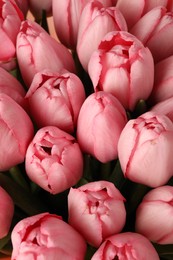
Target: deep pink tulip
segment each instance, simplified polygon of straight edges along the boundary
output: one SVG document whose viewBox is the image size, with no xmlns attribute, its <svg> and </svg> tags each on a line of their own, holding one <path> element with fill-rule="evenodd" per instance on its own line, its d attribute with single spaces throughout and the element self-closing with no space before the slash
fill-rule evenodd
<svg viewBox="0 0 173 260">
<path fill-rule="evenodd" d="M 153 242 L 160 244 L 173 244 L 173 191 L 173 187 L 168 185 L 159 187 L 152 190 L 146 194 L 137 209 L 136 216 L 136 232 L 140 233 L 146 237 Z"/>
<path fill-rule="evenodd" d="M 5 69 L 1 68 L 0 69 L 0 93 L 2 93 L 6 94 L 16 101 L 19 104 L 24 107 L 25 106 L 25 102 L 24 98 L 26 94 L 26 93 L 23 87 L 19 81 L 8 72 Z"/>
<path fill-rule="evenodd" d="M 0 10 L 1 8 L 0 17 L 0 66 L 8 70 L 14 69 L 16 65 L 15 59 L 16 57 L 16 38 L 20 28 L 21 22 L 24 18 L 22 11 L 21 11 L 17 5 L 14 0 L 1 0 L 0 3 Z"/>
<path fill-rule="evenodd" d="M 172 10 L 173 8 L 172 9 L 173 2 L 169 0 L 146 0 L 137 0 L 139 1 L 133 0 L 118 0 L 116 5 L 120 10 L 124 16 L 127 22 L 128 28 L 129 29 L 131 29 L 132 26 L 136 24 L 141 17 L 152 9 L 158 6 L 164 6 L 169 9 L 167 10 Z"/>
<path fill-rule="evenodd" d="M 70 135 L 56 127 L 52 126 L 48 126 L 38 130 L 35 135 L 27 150 L 25 163 L 26 167 L 26 172 L 31 180 L 37 184 L 44 189 L 53 194 L 59 193 L 69 188 L 74 185 L 78 182 L 82 175 L 83 169 L 83 157 L 79 146 L 74 137 Z"/>
<path fill-rule="evenodd" d="M 52 15 L 52 0 L 44 0 L 40 1 L 36 0 L 28 0 L 29 6 L 29 8 L 32 13 L 36 19 L 40 19 L 42 16 L 42 12 L 45 11 L 46 11 L 46 15 L 48 16 Z"/>
<path fill-rule="evenodd" d="M 147 238 L 137 233 L 128 232 L 126 233 L 120 233 L 107 238 L 95 253 L 92 257 L 91 260 L 96 260 L 117 259 L 123 259 L 130 260 L 134 259 L 143 260 L 145 259 L 150 260 L 158 260 L 160 259 L 157 252 L 154 247 Z"/>
<path fill-rule="evenodd" d="M 40 25 L 34 22 L 27 20 L 22 23 L 17 39 L 17 57 L 22 76 L 27 86 L 29 87 L 32 81 L 35 74 L 40 71 L 44 69 L 49 69 L 54 72 L 58 72 L 62 69 L 66 69 L 71 72 L 75 72 L 75 67 L 72 55 L 67 48 L 58 42 L 47 33 Z"/>
<path fill-rule="evenodd" d="M 118 100 L 112 95 L 105 92 L 101 91 L 92 94 L 85 100 L 80 110 L 77 125 L 77 138 L 81 148 L 83 152 L 90 154 L 96 158 L 100 161 L 104 163 L 113 160 L 117 158 L 117 145 L 121 132 L 125 125 L 127 121 L 126 113 L 125 110 Z"/>
<path fill-rule="evenodd" d="M 76 48 L 79 23 L 80 16 L 83 8 L 90 0 L 77 0 L 79 1 L 73 0 L 53 0 L 52 3 L 53 18 L 57 35 L 61 42 L 67 47 L 75 50 Z M 100 2 L 106 7 L 111 6 L 113 1 L 111 0 L 97 0 Z"/>
<path fill-rule="evenodd" d="M 138 117 L 138 118 L 129 120 L 121 133 L 118 144 L 118 155 L 120 162 L 122 170 L 126 178 L 138 183 L 144 184 L 150 187 L 155 187 L 160 186 L 166 184 L 173 174 L 173 162 L 172 158 L 173 150 L 173 124 L 167 116 L 154 113 L 150 111 Z"/>
<path fill-rule="evenodd" d="M 59 216 L 47 213 L 44 213 L 36 215 L 23 219 L 17 223 L 12 232 L 12 244 L 13 248 L 11 260 L 20 260 L 24 259 L 29 260 L 41 259 L 44 260 L 67 259 L 72 259 L 79 260 L 84 259 L 86 251 L 86 243 L 80 234 L 68 224 L 64 221 Z"/>
<path fill-rule="evenodd" d="M 10 229 L 11 223 L 13 217 L 14 211 L 14 204 L 12 199 L 6 191 L 1 187 L 0 188 L 0 239 L 6 236 L 8 233 Z"/>
<path fill-rule="evenodd" d="M 27 13 L 29 8 L 28 0 L 15 0 L 17 4 L 23 13 L 25 17 Z"/>
<path fill-rule="evenodd" d="M 150 102 L 154 104 L 158 103 L 171 97 L 173 97 L 173 55 L 172 55 L 167 58 L 164 59 L 156 64 L 155 66 L 154 85 L 153 90 L 150 97 Z"/>
<path fill-rule="evenodd" d="M 54 125 L 67 132 L 72 133 L 76 127 L 77 119 L 81 106 L 85 99 L 85 93 L 83 84 L 80 80 L 75 74 L 65 71 L 61 73 L 53 73 L 47 70 L 39 72 L 35 75 L 30 87 L 27 93 L 26 98 L 29 102 L 29 108 L 32 116 L 39 127 L 50 125 Z"/>
<path fill-rule="evenodd" d="M 0 96 L 0 145 L 1 149 L 0 150 L 0 171 L 4 171 L 9 169 L 17 164 L 21 163 L 24 161 L 27 148 L 30 142 L 33 137 L 33 125 L 31 120 L 28 115 L 23 108 L 19 105 L 10 97 L 5 94 L 1 93 Z"/>
<path fill-rule="evenodd" d="M 173 96 L 163 101 L 159 102 L 154 106 L 151 109 L 151 111 L 153 111 L 158 114 L 161 114 L 166 115 L 173 123 Z"/>
<path fill-rule="evenodd" d="M 166 8 L 162 6 L 161 6 L 154 8 L 147 13 L 140 19 L 138 21 L 132 28 L 130 31 L 133 34 L 140 40 L 144 43 L 143 44 L 149 48 L 153 56 L 155 62 L 157 62 L 168 57 L 173 54 L 173 47 L 172 43 L 173 39 L 173 12 L 168 12 Z"/>
<path fill-rule="evenodd" d="M 77 42 L 77 53 L 80 61 L 83 67 L 87 72 L 88 68 L 88 63 L 90 58 L 92 54 L 97 48 L 101 40 L 108 32 L 113 31 L 119 31 L 121 30 L 126 31 L 127 29 L 126 21 L 125 20 L 118 8 L 114 7 L 109 7 L 105 8 L 100 2 L 96 1 L 90 1 L 84 8 L 81 15 L 79 22 L 79 26 Z"/>
<path fill-rule="evenodd" d="M 153 87 L 154 77 L 154 65 L 153 58 L 149 49 L 143 46 L 143 45 L 136 37 L 129 33 L 124 31 L 118 32 L 119 31 L 114 31 L 107 34 L 102 40 L 99 45 L 97 50 L 92 54 L 88 66 L 88 72 L 93 83 L 95 91 L 102 90 L 110 93 L 117 97 L 118 99 L 126 109 L 133 110 L 135 106 L 140 99 L 146 100 L 149 96 L 151 92 Z"/>
<path fill-rule="evenodd" d="M 68 197 L 68 202 L 69 224 L 73 226 L 85 239 L 88 243 L 95 247 L 97 247 L 109 236 L 120 232 L 124 226 L 126 218 L 126 212 L 124 204 L 125 199 L 121 194 L 119 190 L 115 187 L 113 183 L 105 181 L 98 181 L 96 182 L 91 182 L 80 187 L 75 189 L 71 188 Z"/>
</svg>

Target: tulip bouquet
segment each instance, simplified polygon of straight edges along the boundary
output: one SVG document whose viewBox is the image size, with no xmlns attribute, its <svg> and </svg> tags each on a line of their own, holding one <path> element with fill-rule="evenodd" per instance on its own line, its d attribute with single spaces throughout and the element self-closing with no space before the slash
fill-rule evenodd
<svg viewBox="0 0 173 260">
<path fill-rule="evenodd" d="M 111 259 L 144 260 L 173 260 L 173 1 L 165 0 L 74 0 L 46 0 L 42 1 L 28 0 L 0 0 L 0 121 L 0 258 L 8 256 L 13 260 L 54 260 L 58 259 L 81 260 L 107 260 Z"/>
</svg>

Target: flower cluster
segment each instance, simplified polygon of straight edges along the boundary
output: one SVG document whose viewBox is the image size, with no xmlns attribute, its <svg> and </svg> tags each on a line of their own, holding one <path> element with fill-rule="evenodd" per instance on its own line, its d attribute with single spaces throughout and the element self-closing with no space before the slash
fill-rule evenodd
<svg viewBox="0 0 173 260">
<path fill-rule="evenodd" d="M 147 260 L 172 259 L 173 255 L 173 138 L 173 2 L 166 0 L 133 0 L 46 0 L 42 1 L 30 0 L 0 0 L 0 38 L 0 188 L 0 253 L 11 256 L 12 260 L 29 259 L 27 260 L 43 259 L 106 260 L 110 259 Z M 54 36 L 50 31 L 49 17 L 55 32 Z"/>
</svg>

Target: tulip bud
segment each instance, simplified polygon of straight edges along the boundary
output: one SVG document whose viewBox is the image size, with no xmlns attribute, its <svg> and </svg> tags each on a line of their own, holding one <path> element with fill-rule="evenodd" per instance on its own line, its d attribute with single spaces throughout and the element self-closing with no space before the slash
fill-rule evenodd
<svg viewBox="0 0 173 260">
<path fill-rule="evenodd" d="M 33 136 L 33 125 L 28 115 L 21 106 L 16 103 L 13 99 L 5 94 L 0 93 L 0 138 L 1 136 L 0 143 L 0 171 L 5 171 L 9 169 L 17 164 L 22 163 L 24 160 L 27 148 Z"/>
<path fill-rule="evenodd" d="M 173 47 L 172 43 L 173 39 L 173 13 L 171 12 L 167 12 L 166 8 L 162 6 L 161 6 L 154 8 L 147 13 L 140 19 L 138 21 L 132 28 L 129 32 L 136 36 L 139 40 L 143 42 L 143 44 L 149 48 L 153 56 L 155 63 L 161 61 L 161 60 L 166 58 L 173 54 Z"/>
<path fill-rule="evenodd" d="M 159 187 L 152 190 L 146 194 L 137 209 L 136 216 L 136 232 L 140 233 L 152 241 L 159 244 L 173 244 L 173 217 L 172 219 L 173 213 L 173 187 L 167 185 L 165 186 Z"/>
<path fill-rule="evenodd" d="M 77 125 L 77 139 L 83 152 L 90 154 L 96 158 L 100 161 L 104 163 L 113 160 L 117 158 L 117 145 L 119 138 L 121 132 L 125 125 L 127 121 L 126 113 L 123 107 L 117 99 L 112 95 L 105 92 L 101 91 L 92 94 L 85 100 L 83 104 L 79 113 Z"/>
<path fill-rule="evenodd" d="M 83 169 L 83 157 L 79 146 L 74 137 L 70 135 L 56 127 L 51 126 L 47 126 L 38 130 L 28 148 L 26 154 L 26 158 L 25 162 L 26 168 L 26 172 L 30 179 L 44 189 L 53 194 L 59 193 L 69 188 L 74 185 L 78 182 L 82 175 Z"/>
<path fill-rule="evenodd" d="M 113 31 L 126 31 L 127 27 L 126 22 L 120 11 L 115 7 L 109 7 L 105 8 L 100 2 L 96 1 L 90 1 L 84 8 L 81 15 L 79 22 L 79 26 L 77 42 L 77 53 L 80 61 L 83 67 L 87 72 L 88 68 L 88 63 L 90 58 L 92 54 L 97 48 L 101 40 L 108 32 Z"/>
<path fill-rule="evenodd" d="M 82 104 L 85 99 L 85 94 L 84 87 L 82 83 L 78 77 L 74 74 L 66 71 L 59 73 L 53 73 L 47 70 L 39 72 L 35 75 L 30 87 L 27 93 L 26 98 L 29 102 L 29 107 L 31 114 L 35 121 L 38 126 L 41 127 L 49 125 L 56 126 L 63 130 L 67 132 L 72 133 L 76 127 L 78 114 Z"/>
<path fill-rule="evenodd" d="M 153 112 L 147 112 L 135 119 L 129 120 L 121 133 L 118 144 L 118 155 L 121 167 L 125 177 L 135 182 L 140 183 L 146 185 L 150 187 L 155 187 L 163 185 L 170 179 L 173 173 L 173 159 L 172 161 L 173 147 L 172 145 L 173 141 L 173 124 L 169 118 L 164 115 L 157 114 Z"/>
<path fill-rule="evenodd" d="M 126 216 L 126 212 L 124 204 L 125 199 L 114 185 L 113 183 L 105 181 L 98 181 L 96 182 L 91 182 L 76 189 L 71 188 L 68 196 L 68 200 L 69 224 L 73 226 L 79 232 L 80 232 L 87 242 L 95 247 L 98 247 L 106 237 L 121 231 L 125 223 Z"/>
<path fill-rule="evenodd" d="M 24 259 L 32 260 L 39 259 L 49 260 L 58 259 L 84 259 L 86 251 L 86 243 L 80 234 L 68 224 L 62 220 L 63 219 L 59 216 L 47 213 L 43 213 L 23 219 L 17 223 L 12 232 L 12 237 L 11 235 L 13 249 L 11 260 Z"/>
<path fill-rule="evenodd" d="M 154 113 L 165 115 L 173 122 L 173 96 L 169 98 L 156 104 L 156 105 L 151 108 L 151 111 L 156 112 Z"/>
<path fill-rule="evenodd" d="M 26 21 L 22 22 L 21 28 L 17 38 L 17 55 L 18 61 L 22 76 L 28 88 L 29 88 L 35 74 L 40 71 L 44 69 L 48 69 L 54 72 L 58 72 L 63 69 L 66 69 L 71 72 L 75 72 L 75 67 L 73 59 L 71 54 L 68 49 L 58 42 L 47 33 L 40 25 L 35 22 L 30 21 Z"/>
<path fill-rule="evenodd" d="M 4 237 L 8 234 L 11 225 L 12 217 L 13 219 L 14 209 L 14 204 L 11 197 L 9 195 L 1 186 L 0 188 L 0 239 Z"/>
<path fill-rule="evenodd" d="M 90 59 L 88 66 L 88 72 L 93 84 L 95 91 L 103 90 L 112 94 L 119 100 L 126 109 L 133 110 L 140 99 L 146 100 L 149 96 L 151 92 L 153 87 L 154 77 L 154 65 L 153 58 L 149 49 L 143 46 L 143 45 L 136 37 L 129 33 L 124 31 L 118 32 L 113 31 L 107 34 L 101 41 L 99 45 L 97 50 L 93 53 Z"/>
<path fill-rule="evenodd" d="M 14 0 L 2 0 L 0 4 L 0 10 L 1 8 L 0 17 L 0 35 L 1 39 L 0 44 L 0 66 L 6 69 L 7 70 L 11 70 L 15 68 L 16 64 L 15 60 L 16 56 L 16 38 L 20 28 L 21 22 L 24 18 L 22 11 L 21 11 L 17 5 Z"/>
<path fill-rule="evenodd" d="M 95 260 L 116 259 L 126 259 L 130 260 L 134 259 L 143 260 L 145 259 L 150 260 L 158 260 L 160 259 L 154 247 L 147 238 L 139 234 L 131 232 L 124 232 L 126 233 L 122 233 L 114 235 L 106 239 L 103 243 L 98 249 L 92 257 L 91 260 Z"/>
</svg>

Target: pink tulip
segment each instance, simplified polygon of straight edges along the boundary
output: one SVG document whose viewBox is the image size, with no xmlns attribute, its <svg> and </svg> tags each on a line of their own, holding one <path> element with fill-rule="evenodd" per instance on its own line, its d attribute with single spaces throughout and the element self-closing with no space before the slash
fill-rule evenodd
<svg viewBox="0 0 173 260">
<path fill-rule="evenodd" d="M 161 114 L 166 115 L 173 123 L 173 97 L 169 98 L 156 104 L 156 105 L 151 108 L 151 111 L 153 111 L 158 114 Z"/>
<path fill-rule="evenodd" d="M 171 97 L 173 97 L 173 55 L 172 55 L 167 58 L 164 59 L 156 64 L 155 67 L 154 85 L 153 90 L 151 94 L 150 99 L 151 103 L 157 103 L 167 99 Z"/>
<path fill-rule="evenodd" d="M 125 18 L 127 22 L 128 27 L 130 30 L 132 26 L 136 24 L 141 17 L 152 9 L 158 6 L 164 6 L 169 9 L 167 10 L 172 10 L 172 1 L 166 0 L 143 0 L 137 0 L 139 1 L 134 0 L 128 1 L 130 0 L 118 0 L 117 3 L 116 7 L 121 11 Z"/>
<path fill-rule="evenodd" d="M 140 99 L 146 100 L 149 96 L 151 92 L 153 87 L 154 75 L 154 65 L 152 56 L 148 48 L 144 47 L 143 45 L 136 37 L 129 33 L 124 31 L 119 32 L 114 31 L 107 34 L 102 40 L 99 45 L 97 50 L 93 53 L 90 59 L 88 66 L 88 72 L 93 83 L 95 91 L 103 90 L 112 94 L 119 100 L 126 109 L 133 110 L 135 106 Z"/>
<path fill-rule="evenodd" d="M 113 234 L 120 232 L 124 226 L 126 218 L 126 212 L 124 204 L 125 199 L 114 185 L 113 183 L 105 181 L 99 181 L 95 182 L 91 182 L 80 187 L 75 189 L 71 188 L 68 197 L 68 202 L 69 224 L 72 226 L 77 230 L 78 230 L 88 243 L 97 248 L 103 241 L 107 237 Z"/>
<path fill-rule="evenodd" d="M 26 218 L 17 223 L 12 232 L 12 242 L 13 248 L 11 260 L 20 260 L 24 259 L 29 260 L 41 259 L 44 260 L 67 259 L 73 259 L 77 260 L 84 259 L 85 254 L 86 250 L 86 243 L 80 234 L 68 224 L 60 217 L 56 215 L 47 213 L 44 213 Z"/>
<path fill-rule="evenodd" d="M 15 0 L 17 4 L 23 13 L 25 17 L 27 13 L 29 8 L 28 0 Z"/>
<path fill-rule="evenodd" d="M 9 169 L 17 164 L 21 163 L 24 161 L 27 148 L 33 136 L 33 125 L 28 115 L 21 106 L 16 103 L 13 99 L 5 94 L 1 93 L 0 96 L 0 138 L 1 136 L 0 143 L 0 171 L 5 171 Z"/>
<path fill-rule="evenodd" d="M 173 124 L 169 118 L 164 115 L 157 114 L 153 112 L 147 112 L 137 118 L 129 120 L 122 132 L 119 139 L 118 146 L 118 155 L 120 162 L 122 170 L 126 178 L 138 183 L 144 184 L 150 187 L 155 187 L 163 185 L 170 179 L 173 174 L 173 162 L 172 158 L 173 150 Z"/>
<path fill-rule="evenodd" d="M 35 135 L 27 150 L 25 163 L 26 167 L 26 171 L 30 179 L 44 189 L 53 194 L 59 193 L 69 188 L 74 185 L 78 182 L 82 175 L 83 169 L 83 157 L 79 146 L 74 137 L 70 135 L 56 127 L 52 126 L 48 126 L 38 130 Z"/>
<path fill-rule="evenodd" d="M 29 87 L 32 81 L 35 74 L 40 71 L 44 69 L 49 69 L 54 72 L 58 72 L 63 69 L 67 69 L 71 72 L 75 72 L 75 67 L 73 59 L 71 54 L 68 49 L 59 43 L 46 32 L 40 25 L 35 22 L 30 21 L 26 21 L 22 22 L 21 28 L 17 38 L 17 56 L 20 69 L 24 80 L 27 86 Z"/>
<path fill-rule="evenodd" d="M 130 232 L 126 232 L 128 233 L 122 233 L 114 235 L 106 239 L 92 257 L 91 260 L 96 260 L 117 259 L 125 259 L 130 260 L 134 259 L 141 260 L 147 259 L 148 260 L 158 260 L 160 259 L 154 247 L 147 238 L 139 234 Z"/>
<path fill-rule="evenodd" d="M 147 193 L 138 207 L 136 215 L 136 232 L 140 233 L 152 241 L 159 244 L 173 244 L 173 190 L 173 186 L 163 186 L 154 189 Z"/>
<path fill-rule="evenodd" d="M 76 127 L 78 114 L 82 104 L 85 99 L 85 94 L 84 87 L 82 83 L 78 77 L 74 74 L 69 72 L 54 73 L 47 70 L 39 72 L 35 75 L 31 85 L 25 98 L 29 101 L 29 106 L 31 114 L 35 121 L 37 125 L 41 127 L 49 125 L 54 125 L 65 131 L 72 133 Z"/>
<path fill-rule="evenodd" d="M 100 161 L 104 163 L 113 160 L 117 158 L 117 145 L 121 132 L 125 125 L 127 121 L 126 113 L 124 109 L 118 100 L 112 95 L 105 92 L 101 91 L 96 93 L 91 94 L 84 102 L 79 113 L 77 125 L 77 138 L 81 148 L 83 152 L 90 154 L 96 158 Z"/>
<path fill-rule="evenodd" d="M 8 70 L 11 70 L 15 68 L 16 64 L 15 60 L 16 56 L 16 38 L 20 28 L 21 22 L 24 18 L 22 12 L 18 7 L 14 0 L 1 0 L 0 3 L 0 10 L 1 8 L 0 18 L 0 66 Z"/>
<path fill-rule="evenodd" d="M 52 3 L 53 18 L 57 35 L 61 42 L 67 47 L 75 50 L 76 48 L 79 23 L 80 16 L 83 8 L 90 0 L 77 0 L 79 1 L 73 0 L 53 0 Z M 111 6 L 113 1 L 111 0 L 98 0 L 106 7 Z"/>
<path fill-rule="evenodd" d="M 23 87 L 19 81 L 8 72 L 5 69 L 1 68 L 0 69 L 0 93 L 2 93 L 6 94 L 16 101 L 20 105 L 25 107 L 25 102 L 24 98 L 26 94 L 26 93 Z"/>
<path fill-rule="evenodd" d="M 33 15 L 38 19 L 40 19 L 42 16 L 42 12 L 45 11 L 46 11 L 46 15 L 48 15 L 48 16 L 52 15 L 52 0 L 44 0 L 40 1 L 36 0 L 28 0 L 29 4 L 29 8 Z"/>
<path fill-rule="evenodd" d="M 173 54 L 173 47 L 172 43 L 173 39 L 173 12 L 168 12 L 166 8 L 162 6 L 161 6 L 154 8 L 143 16 L 132 28 L 130 31 L 133 34 L 140 40 L 144 43 L 143 44 L 149 48 L 153 56 L 155 62 L 157 62 L 163 59 L 168 57 Z"/>
<path fill-rule="evenodd" d="M 0 188 L 0 239 L 1 239 L 7 235 L 10 229 L 11 223 L 13 217 L 14 211 L 14 204 L 12 199 L 6 191 L 1 187 Z"/>
<path fill-rule="evenodd" d="M 87 72 L 88 68 L 88 63 L 90 58 L 92 54 L 97 48 L 101 40 L 108 32 L 113 31 L 118 31 L 122 30 L 126 32 L 127 28 L 126 22 L 120 11 L 115 7 L 109 7 L 105 8 L 100 2 L 96 1 L 90 1 L 84 8 L 81 14 L 79 22 L 79 26 L 77 42 L 77 53 L 80 61 L 83 67 Z"/>
</svg>

